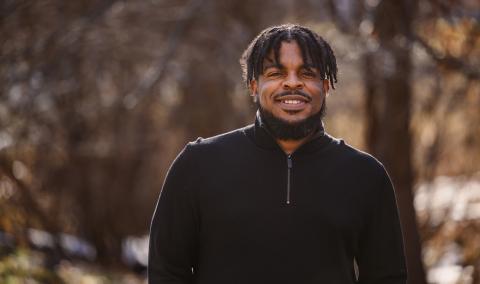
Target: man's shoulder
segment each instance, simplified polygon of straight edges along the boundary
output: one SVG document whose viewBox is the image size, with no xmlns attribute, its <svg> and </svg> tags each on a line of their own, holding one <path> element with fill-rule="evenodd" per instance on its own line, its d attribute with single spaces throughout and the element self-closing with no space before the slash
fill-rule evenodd
<svg viewBox="0 0 480 284">
<path fill-rule="evenodd" d="M 377 173 L 384 173 L 385 171 L 384 165 L 375 157 L 371 154 L 367 152 L 353 146 L 347 143 L 341 139 L 336 139 L 337 150 L 342 159 L 338 159 L 343 162 L 345 166 L 364 170 L 365 171 L 372 171 Z"/>
<path fill-rule="evenodd" d="M 232 150 L 236 148 L 249 141 L 245 134 L 248 129 L 253 127 L 253 125 L 248 125 L 241 128 L 236 129 L 207 138 L 199 137 L 195 140 L 188 143 L 187 147 L 192 149 L 194 151 L 205 152 L 205 151 L 209 152 L 213 150 Z"/>
</svg>

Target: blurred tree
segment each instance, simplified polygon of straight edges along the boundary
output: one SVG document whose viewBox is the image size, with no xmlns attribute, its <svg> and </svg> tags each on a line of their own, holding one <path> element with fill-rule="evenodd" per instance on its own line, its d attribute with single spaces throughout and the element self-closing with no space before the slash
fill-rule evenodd
<svg viewBox="0 0 480 284">
<path fill-rule="evenodd" d="M 19 191 L 23 208 L 30 208 L 26 216 L 30 219 L 29 226 L 40 227 L 56 235 L 61 232 L 75 233 L 95 244 L 98 259 L 105 263 L 116 263 L 120 261 L 122 238 L 132 234 L 142 234 L 147 230 L 153 204 L 144 202 L 156 199 L 157 193 L 151 189 L 160 187 L 162 178 L 158 173 L 165 169 L 167 161 L 158 160 L 158 153 L 168 154 L 155 131 L 163 123 L 156 114 L 164 108 L 152 98 L 138 103 L 133 107 L 126 98 L 135 90 L 142 89 L 138 85 L 149 63 L 160 56 L 158 50 L 147 46 L 162 47 L 166 27 L 154 22 L 161 18 L 163 3 L 131 3 L 108 1 L 83 1 L 67 2 L 50 0 L 44 1 L 4 2 L 6 14 L 0 26 L 3 37 L 1 57 L 3 63 L 1 68 L 2 92 L 2 134 L 15 142 L 2 150 L 2 172 Z M 143 18 L 144 12 L 149 10 L 149 5 L 157 5 L 148 17 Z M 126 26 L 129 21 L 137 25 Z M 176 25 L 175 18 L 170 28 Z"/>
<path fill-rule="evenodd" d="M 417 6 L 416 1 L 407 0 L 403 1 L 381 0 L 374 10 L 373 17 L 373 32 L 377 41 L 365 55 L 365 65 L 364 70 L 366 89 L 367 126 L 367 141 L 370 152 L 385 164 L 395 185 L 406 246 L 407 265 L 409 273 L 409 283 L 426 283 L 421 254 L 421 248 L 416 219 L 415 209 L 413 205 L 413 190 L 414 177 L 411 159 L 411 141 L 410 126 L 412 87 L 411 76 L 412 72 L 411 51 L 412 24 Z"/>
</svg>

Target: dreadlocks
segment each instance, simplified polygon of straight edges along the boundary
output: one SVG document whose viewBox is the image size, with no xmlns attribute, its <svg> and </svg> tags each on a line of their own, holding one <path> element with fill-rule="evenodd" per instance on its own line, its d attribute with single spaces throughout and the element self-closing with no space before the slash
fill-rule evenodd
<svg viewBox="0 0 480 284">
<path fill-rule="evenodd" d="M 279 52 L 282 42 L 296 41 L 301 50 L 303 62 L 311 64 L 318 70 L 322 79 L 328 79 L 332 88 L 335 89 L 334 85 L 337 81 L 337 70 L 336 59 L 330 45 L 321 37 L 306 27 L 290 24 L 270 27 L 264 30 L 252 41 L 244 52 L 240 60 L 244 80 L 249 88 L 253 79 L 258 80 L 259 75 L 263 72 L 263 62 L 273 49 L 274 61 L 279 63 Z"/>
</svg>

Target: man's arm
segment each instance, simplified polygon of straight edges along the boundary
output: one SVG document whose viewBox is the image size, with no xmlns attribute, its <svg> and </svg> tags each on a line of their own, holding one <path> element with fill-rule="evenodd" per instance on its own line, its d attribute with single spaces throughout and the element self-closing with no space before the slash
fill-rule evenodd
<svg viewBox="0 0 480 284">
<path fill-rule="evenodd" d="M 359 253 L 356 260 L 357 260 L 359 271 L 359 283 L 366 284 L 405 284 L 407 280 L 407 275 L 402 234 L 394 190 L 390 180 L 388 176 L 385 172 L 377 192 L 371 217 L 361 235 L 359 245 Z"/>
<path fill-rule="evenodd" d="M 198 228 L 198 223 L 196 219 L 195 205 L 192 190 L 193 169 L 190 154 L 191 146 L 187 145 L 184 149 L 177 157 L 171 166 L 167 174 L 155 211 L 152 221 L 150 231 L 148 274 L 148 284 L 183 284 L 192 283 L 193 275 L 192 270 L 196 257 L 196 253 L 197 249 L 196 245 Z"/>
</svg>

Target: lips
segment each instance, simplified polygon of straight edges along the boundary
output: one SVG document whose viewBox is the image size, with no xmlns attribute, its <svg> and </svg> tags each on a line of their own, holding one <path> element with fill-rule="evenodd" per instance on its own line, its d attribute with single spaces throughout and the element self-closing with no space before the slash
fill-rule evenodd
<svg viewBox="0 0 480 284">
<path fill-rule="evenodd" d="M 283 110 L 290 111 L 298 111 L 302 110 L 310 103 L 311 99 L 301 95 L 285 95 L 275 98 L 275 102 L 280 105 L 280 106 Z"/>
</svg>

